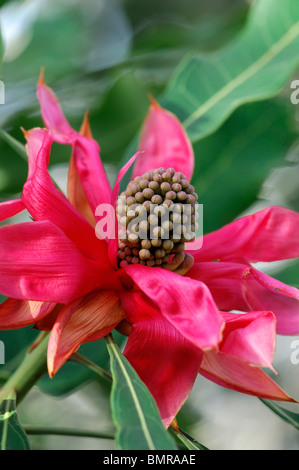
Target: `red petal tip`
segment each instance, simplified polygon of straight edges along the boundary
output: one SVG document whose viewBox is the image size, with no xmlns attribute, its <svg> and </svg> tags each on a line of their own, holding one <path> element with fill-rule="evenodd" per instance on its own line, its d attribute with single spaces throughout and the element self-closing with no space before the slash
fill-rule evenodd
<svg viewBox="0 0 299 470">
<path fill-rule="evenodd" d="M 161 107 L 157 101 L 155 100 L 151 94 L 148 94 L 148 97 L 152 106 L 157 110 L 160 110 L 161 108 Z"/>
<path fill-rule="evenodd" d="M 42 66 L 38 82 L 38 85 L 45 85 L 44 74 L 45 68 L 43 67 Z"/>
<path fill-rule="evenodd" d="M 89 111 L 86 111 L 80 130 L 80 135 L 87 137 L 92 139 L 93 138 L 89 121 Z"/>
<path fill-rule="evenodd" d="M 22 132 L 25 137 L 26 138 L 29 133 L 29 131 L 27 131 L 21 126 L 20 128 Z"/>
</svg>

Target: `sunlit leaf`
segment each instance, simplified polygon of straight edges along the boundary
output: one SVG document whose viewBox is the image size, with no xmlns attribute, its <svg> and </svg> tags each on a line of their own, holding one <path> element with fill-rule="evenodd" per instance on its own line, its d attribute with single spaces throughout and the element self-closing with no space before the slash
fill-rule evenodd
<svg viewBox="0 0 299 470">
<path fill-rule="evenodd" d="M 210 450 L 207 448 L 192 437 L 184 431 L 182 429 L 176 430 L 173 427 L 172 431 L 176 436 L 179 441 L 183 444 L 186 449 L 191 450 Z"/>
<path fill-rule="evenodd" d="M 270 271 L 269 270 L 269 274 L 284 283 L 299 288 L 299 261 L 297 260 L 293 260 L 282 263 L 282 266 L 278 267 L 277 268 Z"/>
<path fill-rule="evenodd" d="M 193 142 L 199 140 L 215 131 L 228 117 L 236 108 L 245 103 L 266 99 L 274 96 L 281 90 L 299 62 L 298 50 L 299 46 L 299 12 L 297 0 L 261 0 L 254 3 L 246 26 L 230 47 L 226 48 L 222 51 L 206 56 L 193 56 L 186 58 L 180 66 L 170 84 L 161 103 L 179 116 Z"/>
<path fill-rule="evenodd" d="M 278 416 L 284 421 L 299 430 L 299 414 L 288 410 L 282 407 L 271 401 L 267 400 L 261 399 L 262 402 Z"/>
<path fill-rule="evenodd" d="M 25 146 L 8 133 L 2 129 L 0 129 L 0 138 L 1 138 L 6 142 L 7 142 L 10 147 L 19 155 L 28 162 Z"/>
<path fill-rule="evenodd" d="M 287 105 L 277 99 L 265 102 L 248 104 L 237 110 L 233 114 L 215 134 L 197 142 L 194 146 L 196 164 L 192 182 L 204 207 L 204 232 L 210 232 L 230 222 L 255 202 L 265 179 L 273 168 L 284 163 L 287 152 L 296 137 L 296 132 L 288 127 L 292 114 L 292 104 Z"/>
<path fill-rule="evenodd" d="M 10 390 L 6 391 L 0 391 L 0 450 L 30 450 L 29 445 L 27 437 L 25 432 L 19 423 L 17 415 L 16 404 L 16 396 L 14 390 Z"/>
</svg>

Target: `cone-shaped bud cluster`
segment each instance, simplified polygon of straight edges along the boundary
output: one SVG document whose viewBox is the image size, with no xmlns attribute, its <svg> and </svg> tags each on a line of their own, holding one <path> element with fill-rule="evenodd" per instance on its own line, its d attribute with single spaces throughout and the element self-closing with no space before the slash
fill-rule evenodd
<svg viewBox="0 0 299 470">
<path fill-rule="evenodd" d="M 117 215 L 119 226 L 119 238 L 118 263 L 120 267 L 130 264 L 140 264 L 150 266 L 160 266 L 169 262 L 173 254 L 184 251 L 186 242 L 193 241 L 195 237 L 198 199 L 193 187 L 182 173 L 171 169 L 159 168 L 137 177 L 128 184 L 126 191 L 122 192 L 117 202 Z"/>
</svg>

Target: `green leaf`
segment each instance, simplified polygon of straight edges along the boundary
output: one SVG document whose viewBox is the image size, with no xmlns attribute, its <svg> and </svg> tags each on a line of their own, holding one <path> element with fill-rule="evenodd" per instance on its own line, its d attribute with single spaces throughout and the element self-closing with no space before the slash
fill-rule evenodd
<svg viewBox="0 0 299 470">
<path fill-rule="evenodd" d="M 2 396 L 0 393 L 0 400 L 1 398 L 0 407 L 0 450 L 30 450 L 28 440 L 25 432 L 20 425 L 18 421 L 16 406 L 16 394 L 12 389 L 7 391 L 2 391 Z"/>
<path fill-rule="evenodd" d="M 6 141 L 5 143 L 1 137 L 0 142 L 0 155 L 1 153 L 0 162 L 0 196 L 1 200 L 13 199 L 18 196 L 21 192 L 27 176 L 28 170 L 28 163 L 16 153 L 15 149 L 12 149 Z"/>
<path fill-rule="evenodd" d="M 189 450 L 210 450 L 197 441 L 183 430 L 179 428 L 179 432 L 173 428 L 172 427 L 172 432 L 176 435 L 177 439 L 183 443 L 184 447 Z"/>
<path fill-rule="evenodd" d="M 267 274 L 274 277 L 280 281 L 286 284 L 299 288 L 299 261 L 297 260 L 288 260 L 290 261 L 283 262 L 281 266 L 275 269 L 267 271 Z"/>
<path fill-rule="evenodd" d="M 111 396 L 112 417 L 116 426 L 116 441 L 118 449 L 131 450 L 176 450 L 175 444 L 163 426 L 157 407 L 153 398 L 146 387 L 130 364 L 122 354 L 112 337 L 108 336 L 106 340 L 110 359 L 111 372 L 113 377 L 113 382 Z"/>
<path fill-rule="evenodd" d="M 45 393 L 54 396 L 61 396 L 70 394 L 88 382 L 95 379 L 95 372 L 87 368 L 73 362 L 67 362 L 55 375 L 51 380 L 48 375 L 41 378 L 38 384 L 39 388 Z M 109 366 L 109 356 L 107 353 L 104 340 L 95 341 L 87 343 L 80 346 L 79 352 L 93 362 L 100 365 L 107 370 Z M 116 340 L 120 345 L 124 338 L 120 335 L 116 335 Z"/>
<path fill-rule="evenodd" d="M 25 353 L 29 346 L 36 338 L 38 334 L 38 330 L 33 330 L 31 326 L 27 327 L 21 328 L 14 330 L 10 330 L 0 331 L 0 341 L 4 342 L 5 352 L 5 364 L 0 368 L 1 372 L 4 370 L 12 372 L 17 368 L 20 362 L 23 358 Z"/>
<path fill-rule="evenodd" d="M 231 221 L 254 203 L 265 179 L 273 168 L 285 163 L 285 157 L 296 136 L 294 130 L 289 129 L 289 124 L 292 117 L 293 108 L 291 104 L 286 105 L 277 98 L 266 102 L 248 104 L 237 110 L 215 134 L 197 142 L 194 146 L 196 164 L 192 181 L 204 209 L 204 222 L 203 227 L 205 233 L 215 230 Z"/>
<path fill-rule="evenodd" d="M 240 35 L 229 48 L 205 57 L 197 55 L 184 60 L 170 84 L 162 100 L 163 105 L 177 114 L 193 142 L 213 133 L 229 116 L 236 108 L 245 103 L 267 99 L 274 96 L 281 90 L 299 62 L 298 50 L 299 46 L 299 10 L 297 0 L 262 0 L 255 2 L 249 15 L 246 27 L 242 31 Z"/>
<path fill-rule="evenodd" d="M 299 430 L 299 414 L 297 413 L 292 412 L 282 407 L 271 401 L 263 399 L 260 399 L 265 405 L 284 421 Z"/>
<path fill-rule="evenodd" d="M 11 148 L 27 162 L 28 162 L 27 154 L 26 151 L 25 146 L 12 136 L 4 130 L 0 128 L 0 136 Z"/>
</svg>

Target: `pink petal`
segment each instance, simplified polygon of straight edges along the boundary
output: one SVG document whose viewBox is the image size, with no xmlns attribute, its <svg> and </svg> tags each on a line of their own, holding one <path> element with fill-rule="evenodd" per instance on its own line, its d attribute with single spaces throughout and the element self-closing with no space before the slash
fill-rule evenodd
<svg viewBox="0 0 299 470">
<path fill-rule="evenodd" d="M 14 199 L 16 200 L 11 200 L 0 203 L 0 221 L 3 221 L 16 215 L 26 209 L 25 208 L 24 205 L 21 199 Z"/>
<path fill-rule="evenodd" d="M 110 237 L 109 242 L 108 255 L 111 263 L 116 269 L 117 265 L 117 261 L 118 239 L 118 224 L 116 214 L 116 209 L 117 199 L 119 194 L 120 188 L 120 184 L 122 179 L 136 159 L 140 154 L 140 152 L 136 152 L 131 158 L 121 169 L 118 174 L 112 193 L 111 198 L 110 204 L 113 209 L 112 218 L 110 218 L 110 224 L 115 227 L 114 233 L 114 237 Z"/>
<path fill-rule="evenodd" d="M 83 189 L 91 207 L 92 213 L 94 214 L 97 206 L 102 203 L 109 203 L 111 196 L 111 187 L 106 174 L 99 155 L 100 149 L 96 141 L 77 132 L 71 128 L 62 111 L 58 100 L 56 96 L 53 92 L 45 83 L 42 75 L 39 81 L 37 89 L 37 94 L 41 107 L 42 118 L 53 139 L 60 144 L 70 144 L 73 148 L 73 153 L 74 163 L 82 184 Z"/>
<path fill-rule="evenodd" d="M 6 300 L 0 304 L 0 330 L 19 328 L 30 325 L 34 323 L 38 320 L 49 314 L 53 309 L 55 307 L 55 303 L 49 302 L 39 302 L 35 301 L 12 299 L 12 298 Z"/>
<path fill-rule="evenodd" d="M 95 215 L 93 213 L 91 209 L 82 186 L 79 175 L 77 171 L 74 162 L 74 158 L 72 154 L 69 165 L 68 178 L 68 186 L 67 191 L 68 195 L 68 199 L 72 206 L 75 207 L 78 212 L 94 227 L 96 223 Z"/>
<path fill-rule="evenodd" d="M 59 314 L 51 332 L 48 348 L 48 368 L 51 378 L 73 353 L 78 349 L 80 345 L 87 341 L 99 339 L 108 334 L 125 316 L 124 311 L 121 306 L 118 293 L 111 291 L 97 291 L 90 294 L 82 299 L 77 300 L 65 307 Z"/>
<path fill-rule="evenodd" d="M 191 392 L 198 370 L 202 355 L 201 351 L 184 338 L 161 314 L 158 309 L 141 294 L 136 292 L 124 292 L 121 297 L 123 306 L 125 308 L 128 320 L 134 324 L 124 351 L 125 355 L 153 396 L 159 409 L 164 424 L 167 428 Z"/>
<path fill-rule="evenodd" d="M 116 272 L 83 256 L 74 243 L 67 238 L 62 231 L 50 222 L 44 222 L 32 222 L 5 226 L 0 228 L 0 291 L 3 295 L 17 299 L 43 301 L 59 303 L 66 303 L 99 287 L 122 289 Z"/>
<path fill-rule="evenodd" d="M 293 287 L 288 286 L 260 272 L 251 267 L 246 279 L 248 288 L 244 292 L 244 296 L 249 306 L 252 306 L 253 309 L 260 309 L 265 306 L 275 314 L 277 322 L 277 334 L 290 335 L 299 334 L 299 290 Z"/>
<path fill-rule="evenodd" d="M 276 323 L 274 315 L 270 312 L 251 312 L 244 314 L 224 313 L 225 324 L 225 328 L 223 332 L 223 340 L 220 349 L 221 352 L 239 359 L 250 365 L 273 368 L 272 363 L 275 350 L 276 338 Z"/>
<path fill-rule="evenodd" d="M 74 163 L 78 173 L 87 198 L 90 204 L 93 214 L 95 214 L 97 207 L 101 204 L 106 203 L 110 203 L 111 193 L 111 187 L 107 177 L 99 155 L 100 150 L 96 141 L 82 136 L 79 136 L 73 143 L 73 149 Z"/>
<path fill-rule="evenodd" d="M 66 143 L 70 143 L 72 139 L 75 132 L 71 127 L 63 114 L 62 110 L 59 103 L 58 99 L 51 89 L 45 84 L 44 79 L 44 74 L 42 70 L 38 84 L 37 89 L 37 95 L 40 102 L 42 117 L 46 126 L 51 132 L 53 136 L 53 139 L 62 144 Z"/>
<path fill-rule="evenodd" d="M 188 180 L 191 180 L 194 168 L 194 155 L 191 143 L 182 125 L 175 115 L 159 106 L 153 99 L 152 103 L 144 123 L 139 144 L 139 150 L 145 153 L 143 158 L 137 161 L 134 168 L 132 177 L 140 176 L 146 172 L 160 167 L 173 168 L 177 171 L 181 171 L 185 175 Z"/>
<path fill-rule="evenodd" d="M 47 169 L 47 164 L 51 150 L 52 140 L 48 133 L 45 129 L 33 129 L 25 133 L 28 144 L 27 146 L 29 161 L 29 173 L 31 176 L 24 185 L 22 199 L 27 209 L 36 221 L 49 220 L 59 227 L 78 247 L 85 255 L 93 259 L 100 259 L 109 265 L 109 263 L 106 245 L 103 241 L 96 238 L 94 230 L 90 225 L 69 202 L 61 192 L 56 188 L 51 179 Z"/>
<path fill-rule="evenodd" d="M 203 247 L 196 251 L 194 249 L 191 253 L 197 261 L 229 260 L 238 262 L 241 261 L 256 262 L 261 261 L 268 262 L 286 259 L 294 258 L 299 256 L 299 214 L 288 209 L 281 207 L 273 206 L 255 213 L 255 214 L 243 217 L 212 233 L 205 235 L 203 239 Z"/>
<path fill-rule="evenodd" d="M 44 317 L 40 319 L 34 324 L 34 328 L 38 330 L 45 331 L 51 331 L 58 316 L 60 312 L 64 306 L 63 304 L 57 304 L 54 308 L 49 314 Z"/>
<path fill-rule="evenodd" d="M 207 287 L 202 283 L 160 268 L 154 268 L 138 265 L 130 265 L 123 269 L 144 293 L 155 303 L 160 310 L 163 317 L 176 328 L 180 334 L 199 348 L 203 350 L 215 347 L 217 347 L 221 337 L 221 332 L 224 325 L 223 319 L 215 304 L 213 299 Z"/>
<path fill-rule="evenodd" d="M 239 263 L 221 262 L 204 262 L 195 264 L 188 273 L 189 276 L 205 283 L 210 290 L 217 305 L 220 310 L 261 311 L 270 311 L 274 313 L 277 321 L 277 334 L 295 335 L 299 333 L 299 293 L 298 289 L 286 285 L 258 271 L 250 266 Z"/>
<path fill-rule="evenodd" d="M 24 136 L 26 140 L 26 151 L 28 158 L 28 174 L 27 179 L 31 179 L 36 171 L 36 167 L 39 166 L 46 170 L 49 167 L 50 149 L 53 141 L 50 136 L 45 129 L 35 127 L 28 131 L 22 129 Z"/>
<path fill-rule="evenodd" d="M 266 274 L 261 272 L 254 268 L 251 267 L 245 275 L 250 277 L 251 276 L 259 282 L 263 286 L 274 293 L 277 293 L 283 296 L 293 298 L 299 301 L 299 289 L 287 285 L 273 278 Z"/>
<path fill-rule="evenodd" d="M 229 389 L 266 399 L 284 401 L 295 401 L 290 397 L 265 373 L 257 367 L 253 367 L 238 359 L 215 351 L 209 351 L 204 354 L 199 373 L 208 379 L 220 385 Z"/>
<path fill-rule="evenodd" d="M 86 196 L 81 182 L 80 177 L 75 165 L 74 159 L 74 155 L 72 153 L 69 165 L 68 180 L 67 191 L 68 195 L 68 199 L 73 206 L 77 209 L 90 224 L 94 227 L 96 223 L 95 215 L 92 211 L 90 205 Z M 82 125 L 80 130 L 80 134 L 86 137 L 92 138 L 90 127 L 89 128 L 88 114 L 86 114 Z"/>
</svg>

